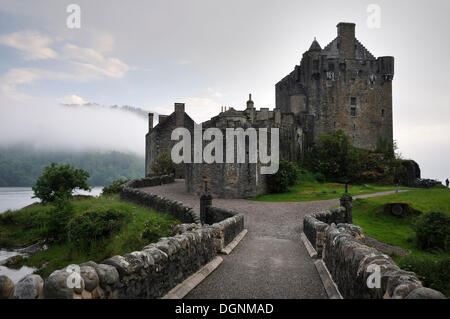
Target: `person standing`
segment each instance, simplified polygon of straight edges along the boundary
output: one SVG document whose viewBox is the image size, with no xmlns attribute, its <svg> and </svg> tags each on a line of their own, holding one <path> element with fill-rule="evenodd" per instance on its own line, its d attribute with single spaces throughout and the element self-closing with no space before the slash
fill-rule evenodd
<svg viewBox="0 0 450 319">
<path fill-rule="evenodd" d="M 446 184 L 447 189 L 449 186 L 449 182 L 450 184 L 448 177 L 445 182 Z"/>
<path fill-rule="evenodd" d="M 397 177 L 394 179 L 395 187 L 395 193 L 398 193 L 399 189 L 399 180 Z"/>
</svg>

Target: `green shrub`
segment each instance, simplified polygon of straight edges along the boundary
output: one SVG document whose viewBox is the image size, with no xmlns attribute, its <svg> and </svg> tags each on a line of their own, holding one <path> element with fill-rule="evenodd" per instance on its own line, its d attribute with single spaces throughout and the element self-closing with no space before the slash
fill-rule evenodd
<svg viewBox="0 0 450 319">
<path fill-rule="evenodd" d="M 174 227 L 177 223 L 177 221 L 172 219 L 166 220 L 162 220 L 150 219 L 144 223 L 144 229 L 141 235 L 142 239 L 146 240 L 149 243 L 158 241 L 159 238 L 168 236 L 167 230 Z"/>
<path fill-rule="evenodd" d="M 416 232 L 417 241 L 420 249 L 424 249 L 425 250 L 430 249 L 434 250 L 435 249 L 441 250 L 448 251 L 450 250 L 450 216 L 443 213 L 437 212 L 431 212 L 418 217 L 414 225 L 414 229 Z"/>
<path fill-rule="evenodd" d="M 123 223 L 125 216 L 123 212 L 112 209 L 104 210 L 99 209 L 88 211 L 72 219 L 68 225 L 68 237 L 71 242 L 79 243 L 80 244 L 89 243 L 89 241 L 94 241 L 104 239 L 119 231 Z"/>
<path fill-rule="evenodd" d="M 314 174 L 316 181 L 320 183 L 325 183 L 326 179 L 324 175 L 322 173 L 318 172 Z"/>
<path fill-rule="evenodd" d="M 40 198 L 43 203 L 54 202 L 57 198 L 64 199 L 69 199 L 72 195 L 73 190 L 77 188 L 85 190 L 91 190 L 87 183 L 87 179 L 89 178 L 89 173 L 81 169 L 77 169 L 69 165 L 59 165 L 55 163 L 51 163 L 51 165 L 44 168 L 42 175 L 37 179 L 36 184 L 31 188 L 34 192 L 34 198 Z"/>
<path fill-rule="evenodd" d="M 434 260 L 430 258 L 413 256 L 404 256 L 398 263 L 398 264 L 402 269 L 415 272 L 419 280 L 421 280 L 424 286 L 430 288 L 437 290 L 441 292 L 448 297 L 450 297 L 450 258 L 446 258 L 439 260 Z"/>
<path fill-rule="evenodd" d="M 124 179 L 120 179 L 114 181 L 108 186 L 103 187 L 102 191 L 102 195 L 116 194 L 120 193 L 120 186 L 127 182 L 129 180 Z"/>
<path fill-rule="evenodd" d="M 155 163 L 152 167 L 152 176 L 170 175 L 174 174 L 177 166 L 172 160 L 169 152 L 163 152 L 156 157 Z"/>
<path fill-rule="evenodd" d="M 45 219 L 47 220 L 46 225 L 42 232 L 42 234 L 48 241 L 53 242 L 63 242 L 67 240 L 67 226 L 69 222 L 73 216 L 75 211 L 72 203 L 68 201 L 63 198 L 57 198 L 54 202 L 54 208 L 46 215 Z M 38 224 L 43 216 L 34 213 L 31 219 L 32 224 Z"/>
<path fill-rule="evenodd" d="M 348 179 L 355 175 L 359 169 L 359 159 L 358 150 L 352 146 L 349 136 L 343 130 L 338 130 L 328 134 L 324 134 L 320 136 L 314 152 L 310 157 L 309 162 L 313 167 L 314 171 L 319 172 L 328 178 L 335 179 Z"/>
<path fill-rule="evenodd" d="M 288 191 L 288 187 L 294 185 L 297 179 L 298 174 L 297 167 L 292 163 L 281 159 L 279 164 L 279 168 L 277 172 L 278 173 L 267 175 L 267 183 L 270 193 L 279 193 Z"/>
</svg>

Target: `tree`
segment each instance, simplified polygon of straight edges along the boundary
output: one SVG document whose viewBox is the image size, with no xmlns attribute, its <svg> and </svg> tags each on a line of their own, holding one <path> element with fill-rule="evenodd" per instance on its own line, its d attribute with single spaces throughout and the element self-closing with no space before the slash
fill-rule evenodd
<svg viewBox="0 0 450 319">
<path fill-rule="evenodd" d="M 270 193 L 279 193 L 288 191 L 289 186 L 293 186 L 297 180 L 298 174 L 296 166 L 292 163 L 285 160 L 281 159 L 279 163 L 279 167 L 278 171 L 274 174 L 267 175 L 267 183 Z"/>
<path fill-rule="evenodd" d="M 34 192 L 34 198 L 40 198 L 43 203 L 53 202 L 57 199 L 69 199 L 72 195 L 73 190 L 77 188 L 89 191 L 91 189 L 87 183 L 87 179 L 89 178 L 89 173 L 81 169 L 77 169 L 68 164 L 64 165 L 59 165 L 55 163 L 51 163 L 51 165 L 44 168 L 42 175 L 37 179 L 36 183 L 32 188 Z"/>
<path fill-rule="evenodd" d="M 154 176 L 169 175 L 175 174 L 174 173 L 176 168 L 176 164 L 172 161 L 170 153 L 166 152 L 162 152 L 164 153 L 159 154 L 156 158 L 155 164 L 152 167 L 152 171 Z"/>
<path fill-rule="evenodd" d="M 317 160 L 315 168 L 327 177 L 349 180 L 358 171 L 359 165 L 359 158 L 357 149 L 353 147 L 347 134 L 343 130 L 338 130 L 328 134 L 321 135 L 316 146 L 316 156 Z"/>
</svg>

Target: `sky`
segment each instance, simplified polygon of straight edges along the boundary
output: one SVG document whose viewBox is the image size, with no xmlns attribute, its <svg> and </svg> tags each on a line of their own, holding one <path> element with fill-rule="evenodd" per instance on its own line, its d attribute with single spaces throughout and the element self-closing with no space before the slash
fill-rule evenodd
<svg viewBox="0 0 450 319">
<path fill-rule="evenodd" d="M 144 137 L 148 129 L 146 121 L 131 113 L 101 109 L 77 108 L 62 108 L 60 103 L 82 104 L 88 102 L 106 105 L 130 105 L 163 114 L 171 114 L 175 102 L 186 102 L 186 111 L 199 123 L 220 112 L 221 105 L 243 110 L 250 92 L 257 108 L 264 107 L 274 108 L 275 102 L 275 84 L 292 70 L 315 37 L 322 47 L 335 39 L 337 22 L 356 22 L 356 36 L 374 56 L 395 56 L 395 73 L 393 84 L 394 135 L 402 157 L 415 159 L 421 167 L 423 176 L 445 180 L 450 174 L 448 159 L 450 155 L 449 138 L 450 109 L 448 100 L 450 61 L 449 57 L 450 0 L 409 1 L 395 0 L 314 1 L 292 0 L 162 0 L 158 1 L 80 0 L 0 0 L 0 146 L 26 142 L 43 149 L 112 149 L 144 154 Z M 80 28 L 69 28 L 66 21 L 72 13 L 66 10 L 71 3 L 80 7 Z M 372 4 L 379 8 L 378 23 L 374 28 Z"/>
</svg>

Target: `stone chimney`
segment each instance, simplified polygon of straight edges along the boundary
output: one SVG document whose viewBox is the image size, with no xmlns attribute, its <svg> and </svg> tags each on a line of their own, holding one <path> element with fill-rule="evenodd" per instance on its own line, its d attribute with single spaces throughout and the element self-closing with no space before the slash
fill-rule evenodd
<svg viewBox="0 0 450 319">
<path fill-rule="evenodd" d="M 348 23 L 342 22 L 337 25 L 337 31 L 339 39 L 338 46 L 340 54 L 346 58 L 353 59 L 355 58 L 355 47 L 356 43 L 355 38 L 355 23 Z"/>
<path fill-rule="evenodd" d="M 153 128 L 153 122 L 154 114 L 152 113 L 148 113 L 148 117 L 149 133 Z"/>
<path fill-rule="evenodd" d="M 254 109 L 254 102 L 252 101 L 251 94 L 249 94 L 249 100 L 247 102 L 247 109 Z"/>
<path fill-rule="evenodd" d="M 174 105 L 176 122 L 176 126 L 179 127 L 184 127 L 184 120 L 185 108 L 185 104 L 183 103 L 175 103 Z"/>
</svg>

